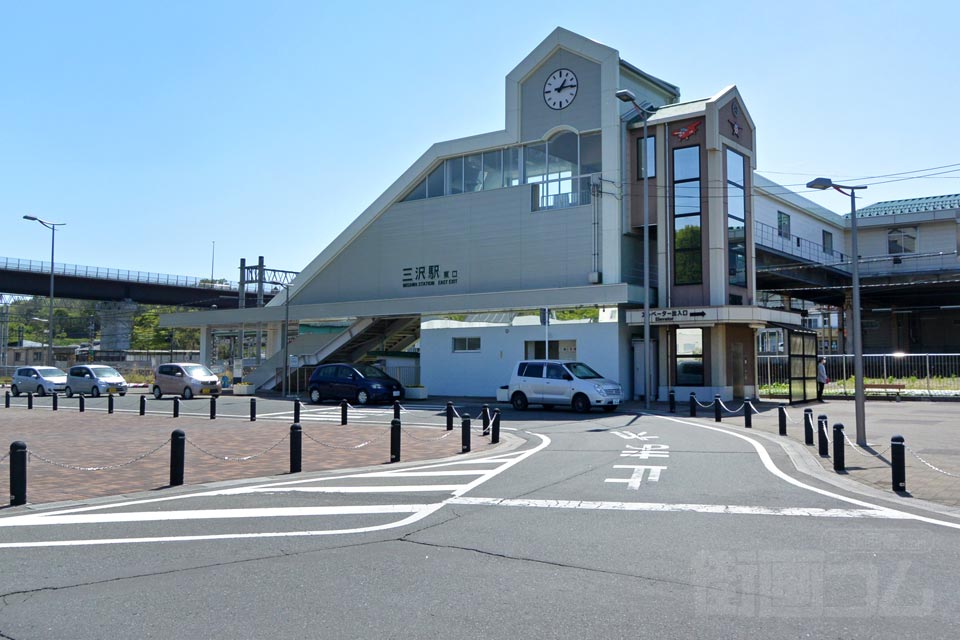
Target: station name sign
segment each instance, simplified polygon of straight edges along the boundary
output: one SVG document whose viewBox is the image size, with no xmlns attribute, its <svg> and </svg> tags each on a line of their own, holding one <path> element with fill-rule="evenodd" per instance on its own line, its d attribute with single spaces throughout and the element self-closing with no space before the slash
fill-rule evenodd
<svg viewBox="0 0 960 640">
<path fill-rule="evenodd" d="M 413 287 L 456 285 L 458 281 L 458 270 L 454 269 L 441 269 L 440 265 L 419 265 L 421 266 L 404 267 L 402 270 L 402 288 Z"/>
</svg>

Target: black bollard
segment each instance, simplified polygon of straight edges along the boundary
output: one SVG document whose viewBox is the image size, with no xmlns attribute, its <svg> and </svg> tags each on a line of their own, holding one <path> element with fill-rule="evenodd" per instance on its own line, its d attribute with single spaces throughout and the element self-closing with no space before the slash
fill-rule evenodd
<svg viewBox="0 0 960 640">
<path fill-rule="evenodd" d="M 787 416 L 786 407 L 784 404 L 780 404 L 778 408 L 779 431 L 779 435 L 783 436 L 787 436 Z"/>
<path fill-rule="evenodd" d="M 814 445 L 813 422 L 813 416 L 812 409 L 804 409 L 804 439 L 806 445 Z"/>
<path fill-rule="evenodd" d="M 81 393 L 79 396 L 79 401 L 78 408 L 81 413 L 85 411 L 85 398 Z"/>
<path fill-rule="evenodd" d="M 348 425 L 348 403 L 346 399 L 343 399 L 340 404 L 341 412 L 341 425 Z"/>
<path fill-rule="evenodd" d="M 675 391 L 671 389 L 668 393 L 669 405 L 669 413 L 674 414 L 676 413 L 676 404 Z"/>
<path fill-rule="evenodd" d="M 298 398 L 297 400 L 294 400 L 294 423 L 298 424 L 300 423 L 301 403 Z"/>
<path fill-rule="evenodd" d="M 720 423 L 722 419 L 721 412 L 721 399 L 719 394 L 715 394 L 713 403 L 714 407 L 714 418 L 715 422 Z"/>
<path fill-rule="evenodd" d="M 58 408 L 58 393 L 54 392 L 51 399 L 52 401 L 52 410 L 57 412 Z"/>
<path fill-rule="evenodd" d="M 250 397 L 249 413 L 250 421 L 252 422 L 256 421 L 256 398 Z M 299 416 L 295 416 L 295 422 L 299 422 L 298 417 Z"/>
<path fill-rule="evenodd" d="M 399 401 L 395 400 L 393 406 L 393 419 L 398 420 L 400 419 L 400 414 L 401 406 Z"/>
<path fill-rule="evenodd" d="M 390 458 L 390 463 L 399 462 L 401 458 L 401 420 L 394 418 L 391 422 L 390 449 L 391 449 Z"/>
<path fill-rule="evenodd" d="M 697 402 L 696 397 L 694 392 L 690 392 L 689 401 L 689 417 L 697 417 Z"/>
<path fill-rule="evenodd" d="M 19 441 L 15 441 L 10 446 L 10 506 L 16 506 L 26 504 L 27 500 L 27 462 L 28 456 L 26 443 Z"/>
<path fill-rule="evenodd" d="M 490 413 L 488 405 L 484 404 L 482 407 L 481 418 L 482 416 L 482 427 L 483 425 L 482 434 L 484 436 L 488 436 L 490 427 Z"/>
<path fill-rule="evenodd" d="M 146 396 L 141 394 L 139 402 L 139 415 L 144 417 L 146 408 Z"/>
<path fill-rule="evenodd" d="M 5 403 L 5 408 L 10 408 L 10 399 L 11 395 L 9 390 L 5 392 L 5 400 L 4 405 Z"/>
<path fill-rule="evenodd" d="M 828 432 L 827 434 L 828 424 L 828 418 L 825 414 L 820 414 L 817 419 L 818 439 L 817 437 L 818 447 L 818 452 L 821 457 L 828 457 L 829 453 Z"/>
<path fill-rule="evenodd" d="M 454 408 L 452 402 L 448 401 L 446 407 L 446 430 L 450 432 L 453 428 L 454 416 Z"/>
<path fill-rule="evenodd" d="M 108 395 L 108 414 L 113 414 L 114 412 L 114 397 L 112 393 Z"/>
<path fill-rule="evenodd" d="M 892 489 L 896 492 L 906 492 L 905 473 L 905 445 L 903 436 L 896 435 L 891 438 L 891 450 Z"/>
<path fill-rule="evenodd" d="M 28 392 L 27 397 L 27 408 L 32 410 L 33 408 L 33 394 Z"/>
<path fill-rule="evenodd" d="M 837 422 L 833 427 L 834 438 L 833 442 L 834 460 L 834 470 L 839 473 L 845 471 L 845 457 L 843 425 Z"/>
<path fill-rule="evenodd" d="M 178 418 L 180 413 L 180 398 L 178 397 L 173 399 L 173 418 Z"/>
<path fill-rule="evenodd" d="M 210 420 L 216 419 L 217 400 L 216 396 L 211 396 L 210 401 Z"/>
<path fill-rule="evenodd" d="M 492 421 L 491 443 L 495 444 L 499 443 L 500 435 L 500 409 L 498 408 L 494 410 Z"/>
<path fill-rule="evenodd" d="M 470 452 L 471 448 L 470 436 L 470 419 L 468 416 L 462 418 L 461 432 L 462 438 L 462 453 Z"/>
<path fill-rule="evenodd" d="M 300 424 L 292 424 L 290 428 L 290 473 L 299 473 L 302 469 L 302 428 Z"/>
<path fill-rule="evenodd" d="M 185 440 L 185 433 L 181 430 L 177 429 L 172 432 L 171 439 L 170 480 L 170 486 L 179 486 L 183 484 L 184 480 Z"/>
<path fill-rule="evenodd" d="M 752 422 L 753 408 L 749 398 L 745 398 L 744 403 L 744 418 L 745 428 L 752 428 Z"/>
</svg>

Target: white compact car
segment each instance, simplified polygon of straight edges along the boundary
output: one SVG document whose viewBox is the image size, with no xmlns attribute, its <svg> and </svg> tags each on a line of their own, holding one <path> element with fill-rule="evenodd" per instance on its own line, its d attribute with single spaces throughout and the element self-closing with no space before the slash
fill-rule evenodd
<svg viewBox="0 0 960 640">
<path fill-rule="evenodd" d="M 128 388 L 127 383 L 120 373 L 110 366 L 91 364 L 72 366 L 68 372 L 65 391 L 67 397 L 71 398 L 74 394 L 89 395 L 96 397 L 108 394 L 118 394 L 123 397 L 126 393 Z"/>
<path fill-rule="evenodd" d="M 508 388 L 509 399 L 516 410 L 525 410 L 529 404 L 540 404 L 547 410 L 559 405 L 571 406 L 576 412 L 585 412 L 596 406 L 607 412 L 613 412 L 622 401 L 622 388 L 618 382 L 605 378 L 583 362 L 551 360 L 525 360 L 519 362 L 513 372 Z"/>
<path fill-rule="evenodd" d="M 18 396 L 22 393 L 33 393 L 41 396 L 54 393 L 60 393 L 64 391 L 66 384 L 66 373 L 58 368 L 45 366 L 25 367 L 16 369 L 11 382 L 11 391 L 14 396 Z"/>
</svg>

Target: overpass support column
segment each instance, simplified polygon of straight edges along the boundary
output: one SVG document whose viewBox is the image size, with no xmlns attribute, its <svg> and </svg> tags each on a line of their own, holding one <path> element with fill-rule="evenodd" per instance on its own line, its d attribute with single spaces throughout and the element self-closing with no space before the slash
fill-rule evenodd
<svg viewBox="0 0 960 640">
<path fill-rule="evenodd" d="M 137 303 L 127 300 L 120 302 L 102 302 L 98 306 L 101 328 L 101 343 L 100 348 L 105 351 L 127 351 L 130 347 L 135 313 L 138 308 Z"/>
<path fill-rule="evenodd" d="M 267 326 L 267 330 L 265 350 L 266 357 L 269 358 L 280 351 L 283 347 L 282 336 L 282 323 L 269 323 Z"/>
<path fill-rule="evenodd" d="M 202 327 L 200 331 L 200 362 L 209 366 L 209 365 L 213 364 L 214 351 L 213 338 L 213 333 L 211 327 Z"/>
</svg>

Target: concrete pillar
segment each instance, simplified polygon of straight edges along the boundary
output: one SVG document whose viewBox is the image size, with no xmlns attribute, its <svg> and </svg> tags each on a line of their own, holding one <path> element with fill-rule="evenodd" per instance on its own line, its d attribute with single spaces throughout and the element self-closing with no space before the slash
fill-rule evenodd
<svg viewBox="0 0 960 640">
<path fill-rule="evenodd" d="M 211 327 L 203 327 L 200 331 L 200 362 L 208 365 L 213 364 L 212 359 L 214 355 L 213 348 L 213 333 Z"/>
<path fill-rule="evenodd" d="M 100 349 L 106 351 L 123 351 L 128 350 L 130 346 L 135 314 L 138 308 L 137 303 L 127 300 L 120 302 L 103 302 L 98 304 L 98 309 L 100 320 L 101 332 Z"/>
<path fill-rule="evenodd" d="M 267 332 L 265 348 L 265 354 L 266 358 L 269 358 L 280 351 L 283 347 L 282 340 L 282 323 L 269 323 L 267 326 Z"/>
</svg>

